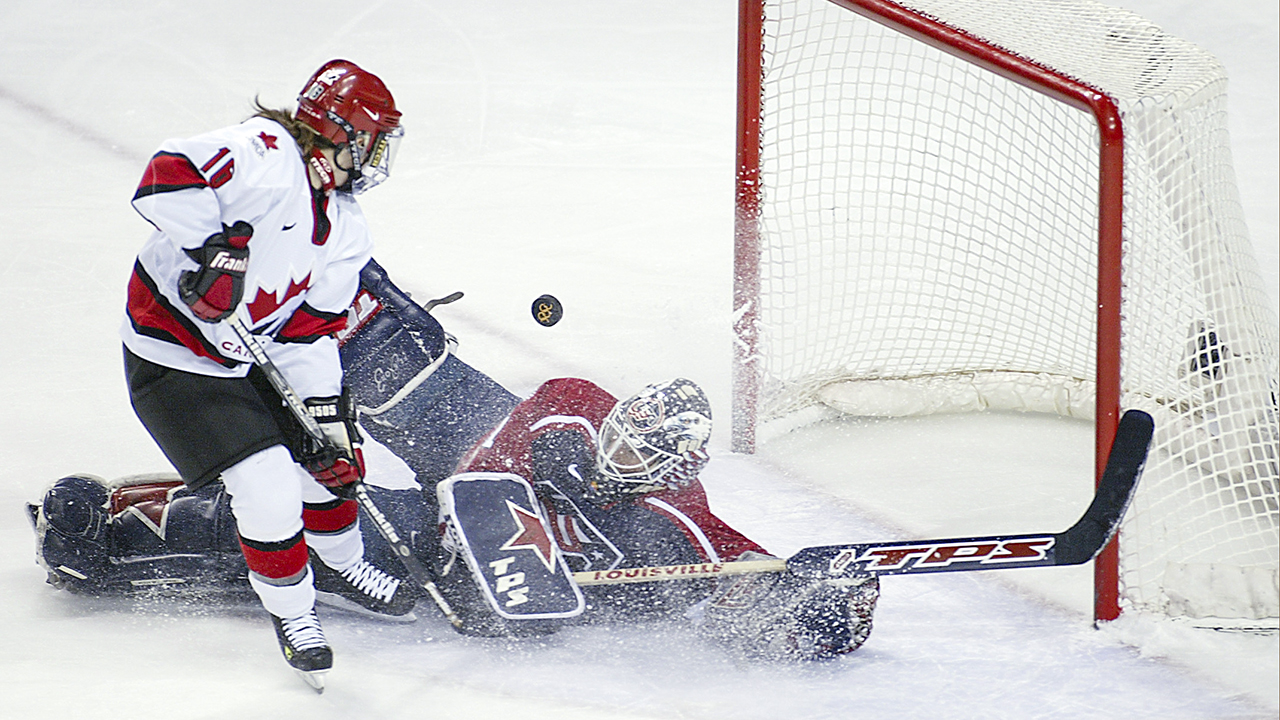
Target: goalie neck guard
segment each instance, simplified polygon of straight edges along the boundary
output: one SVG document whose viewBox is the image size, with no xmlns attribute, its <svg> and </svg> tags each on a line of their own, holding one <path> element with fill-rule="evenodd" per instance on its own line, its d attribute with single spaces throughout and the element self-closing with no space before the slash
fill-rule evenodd
<svg viewBox="0 0 1280 720">
<path fill-rule="evenodd" d="M 649 385 L 635 395 L 618 403 L 605 418 L 601 428 L 597 462 L 601 475 L 606 479 L 622 484 L 622 489 L 634 492 L 645 492 L 653 489 L 681 487 L 692 481 L 709 459 L 704 447 L 711 436 L 712 425 L 710 404 L 701 388 L 690 380 L 679 378 Z"/>
</svg>

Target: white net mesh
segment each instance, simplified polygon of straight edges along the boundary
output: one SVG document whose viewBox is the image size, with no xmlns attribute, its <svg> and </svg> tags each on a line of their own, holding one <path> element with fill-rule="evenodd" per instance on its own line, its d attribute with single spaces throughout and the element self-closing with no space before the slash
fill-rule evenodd
<svg viewBox="0 0 1280 720">
<path fill-rule="evenodd" d="M 766 3 L 761 125 L 760 419 L 763 423 L 819 402 L 865 416 L 1005 407 L 1092 417 L 1097 354 L 1099 130 L 1094 116 L 822 0 L 772 0 Z M 907 4 L 922 14 L 1105 92 L 1121 110 L 1124 130 L 1124 241 L 1121 361 L 1122 407 L 1145 409 L 1156 417 L 1157 435 L 1138 497 L 1122 528 L 1122 599 L 1129 608 L 1191 616 L 1272 617 L 1277 616 L 1277 321 L 1266 298 L 1239 206 L 1226 131 L 1226 78 L 1214 57 L 1130 13 L 1079 0 L 1028 3 L 1023 0 L 918 0 Z"/>
</svg>

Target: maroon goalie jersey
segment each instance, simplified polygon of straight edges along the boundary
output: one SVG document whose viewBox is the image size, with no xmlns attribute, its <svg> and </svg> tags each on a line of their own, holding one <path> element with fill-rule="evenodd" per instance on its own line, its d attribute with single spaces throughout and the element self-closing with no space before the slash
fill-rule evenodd
<svg viewBox="0 0 1280 720">
<path fill-rule="evenodd" d="M 748 551 L 767 552 L 711 513 L 702 484 L 696 479 L 679 488 L 604 500 L 595 491 L 599 479 L 595 458 L 600 427 L 618 399 L 593 383 L 577 378 L 558 378 L 542 384 L 531 397 L 518 404 L 506 418 L 463 457 L 456 472 L 510 472 L 529 480 L 542 501 L 562 551 L 571 560 L 576 556 L 584 560 L 574 570 L 625 565 L 624 555 L 609 538 L 619 538 L 609 527 L 611 518 L 629 518 L 632 525 L 637 518 L 635 512 L 662 518 L 681 533 L 698 556 L 692 561 L 717 562 L 733 560 Z M 594 558 L 585 552 L 595 544 Z M 612 552 L 599 552 L 606 545 Z"/>
</svg>

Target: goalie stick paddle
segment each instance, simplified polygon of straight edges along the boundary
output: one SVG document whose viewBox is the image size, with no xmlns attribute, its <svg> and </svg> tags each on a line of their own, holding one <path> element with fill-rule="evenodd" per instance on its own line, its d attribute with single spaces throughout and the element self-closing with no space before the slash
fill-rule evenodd
<svg viewBox="0 0 1280 720">
<path fill-rule="evenodd" d="M 580 586 L 691 579 L 750 573 L 790 571 L 799 576 L 816 579 L 837 579 L 882 575 L 951 572 L 1013 568 L 1076 565 L 1091 561 L 1115 534 L 1134 493 L 1146 458 L 1153 431 L 1153 420 L 1148 413 L 1130 409 L 1121 418 L 1108 460 L 1092 501 L 1079 520 L 1064 532 L 818 546 L 802 549 L 786 560 L 779 559 L 617 569 L 573 573 Z"/>
<path fill-rule="evenodd" d="M 462 622 L 438 589 L 427 570 L 412 553 L 412 549 L 399 535 L 394 526 L 379 509 L 369 496 L 362 481 L 355 484 L 355 498 L 360 507 L 365 511 L 417 585 L 426 591 L 452 625 L 462 628 Z M 233 314 L 226 320 L 291 412 L 311 437 L 324 446 L 330 445 L 330 441 L 314 418 L 307 412 L 303 403 L 238 314 Z"/>
</svg>

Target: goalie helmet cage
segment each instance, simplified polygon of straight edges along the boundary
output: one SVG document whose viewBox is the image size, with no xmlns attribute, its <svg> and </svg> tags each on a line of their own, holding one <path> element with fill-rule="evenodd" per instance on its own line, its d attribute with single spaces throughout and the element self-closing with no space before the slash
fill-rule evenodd
<svg viewBox="0 0 1280 720">
<path fill-rule="evenodd" d="M 1124 608 L 1161 615 L 1274 623 L 1277 615 L 1277 323 L 1250 247 L 1231 164 L 1226 124 L 1226 78 L 1216 58 L 1131 13 L 1083 0 L 912 0 L 740 0 L 738 145 L 735 238 L 734 449 L 752 453 L 758 435 L 792 426 L 824 405 L 853 415 L 889 416 L 992 408 L 1047 412 L 1095 420 L 1097 470 L 1101 474 L 1121 409 L 1143 409 L 1155 418 L 1156 434 L 1142 483 L 1119 535 L 1095 563 L 1095 616 L 1110 621 Z"/>
</svg>

